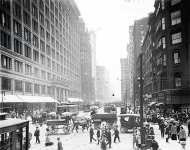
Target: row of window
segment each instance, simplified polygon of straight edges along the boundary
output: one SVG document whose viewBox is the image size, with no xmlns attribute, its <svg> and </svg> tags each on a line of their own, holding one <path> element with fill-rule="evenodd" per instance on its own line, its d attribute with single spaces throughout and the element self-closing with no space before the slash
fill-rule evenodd
<svg viewBox="0 0 190 150">
<path fill-rule="evenodd" d="M 173 45 L 178 44 L 182 42 L 182 36 L 181 32 L 176 32 L 178 33 L 173 33 L 171 36 L 171 42 Z M 162 46 L 163 49 L 167 48 L 166 47 L 166 38 L 165 37 L 161 37 L 158 42 L 156 46 L 156 48 L 158 48 Z"/>
<path fill-rule="evenodd" d="M 50 96 L 54 96 L 55 92 L 55 88 L 50 86 L 42 85 L 29 82 L 24 82 L 20 80 L 14 80 L 14 88 L 12 84 L 13 80 L 9 78 L 3 77 L 2 78 L 2 90 L 10 91 L 14 89 L 16 91 L 21 92 L 26 91 L 24 92 L 32 93 L 33 90 L 35 94 L 41 94 L 43 95 L 48 94 Z M 56 89 L 57 91 L 57 93 L 60 93 L 63 97 L 64 91 L 65 90 L 60 89 Z"/>
<path fill-rule="evenodd" d="M 13 30 L 14 28 L 14 33 L 19 36 L 20 36 L 21 38 L 22 34 L 21 24 L 14 20 L 14 26 Z M 31 32 L 26 28 L 24 28 L 24 40 L 29 43 L 31 43 Z M 52 35 L 51 40 L 51 45 L 55 46 L 56 44 L 56 49 L 60 50 L 59 49 L 61 50 L 62 53 L 62 48 L 61 44 L 59 47 L 59 43 L 57 40 L 55 43 L 55 39 Z M 33 34 L 33 45 L 38 48 L 39 47 L 39 43 L 38 38 L 37 36 Z M 45 42 L 41 40 L 40 41 L 40 49 L 45 52 Z M 45 38 L 45 32 L 43 27 L 41 25 L 40 28 L 40 33 L 41 37 Z M 46 34 L 46 40 L 50 42 L 50 35 L 47 31 Z"/>
<path fill-rule="evenodd" d="M 58 64 L 56 64 L 53 60 L 52 63 L 50 59 L 47 59 L 47 64 L 49 68 L 52 68 L 52 71 L 57 72 L 59 72 L 66 73 L 66 69 L 62 66 Z M 12 68 L 12 58 L 9 57 L 4 55 L 1 55 L 1 66 L 4 68 L 11 70 Z M 19 61 L 15 59 L 14 62 L 14 70 L 17 72 L 23 73 L 24 72 L 23 69 L 23 64 L 24 66 L 23 62 Z M 28 64 L 25 64 L 25 74 L 28 75 L 32 75 L 32 66 Z M 41 73 L 41 78 L 46 80 L 46 78 L 49 80 L 51 80 L 51 73 L 47 73 L 47 78 L 46 76 L 46 72 L 42 70 Z M 34 67 L 34 74 L 36 77 L 40 77 L 40 70 L 38 68 Z M 45 61 L 45 58 L 41 57 L 44 58 L 41 60 Z"/>
<path fill-rule="evenodd" d="M 165 8 L 165 2 L 167 2 L 167 0 L 161 0 L 159 4 L 158 5 L 158 6 L 156 10 L 156 15 L 157 15 L 161 7 L 162 10 L 166 9 Z M 170 5 L 173 6 L 180 3 L 182 1 L 180 0 L 170 0 Z M 160 7 L 160 5 L 161 5 L 161 6 Z"/>
<path fill-rule="evenodd" d="M 0 45 L 9 49 L 11 49 L 11 44 L 10 35 L 3 31 L 0 32 L 1 36 Z M 57 61 L 61 61 L 62 64 L 63 62 L 63 56 L 61 55 L 57 52 L 55 52 L 55 49 L 53 49 L 51 50 L 49 45 L 46 45 L 46 52 L 48 56 L 51 56 L 52 53 L 52 58 L 57 59 Z M 23 55 L 22 44 L 22 43 L 19 39 L 15 38 L 14 41 L 14 51 L 19 54 Z M 25 43 L 24 48 L 24 53 L 26 57 L 31 58 L 32 58 L 32 52 L 31 48 L 27 45 Z M 26 29 L 25 28 L 24 36 L 26 41 L 31 41 L 31 36 L 30 32 Z M 39 62 L 39 52 L 35 50 L 33 50 L 33 55 L 34 61 Z M 36 48 L 37 47 L 39 46 L 38 37 L 37 38 L 34 34 L 33 36 L 33 44 Z M 41 40 L 40 41 L 40 50 L 43 52 L 45 52 L 45 42 Z M 41 55 L 42 59 L 42 64 L 45 64 L 45 61 L 43 61 L 43 56 L 45 57 L 42 53 Z"/>
<path fill-rule="evenodd" d="M 44 7 L 41 7 L 42 2 L 43 4 L 42 0 L 40 0 L 39 16 L 38 15 L 38 9 L 36 5 L 34 4 L 36 3 L 32 3 L 32 16 L 34 16 L 34 18 L 38 19 L 38 16 L 39 18 L 39 20 L 42 25 L 44 25 L 46 21 L 47 29 L 48 28 L 49 30 L 50 24 L 48 19 L 45 20 L 45 17 L 44 16 L 40 11 L 43 11 Z M 53 24 L 55 19 L 55 23 L 56 27 L 57 27 L 61 26 L 60 27 L 61 31 L 62 29 L 62 19 L 63 19 L 61 15 L 61 13 L 59 13 L 59 15 L 58 14 L 58 9 L 56 8 L 54 9 L 57 10 L 57 11 L 55 11 L 55 16 L 58 16 L 59 16 L 59 20 L 60 20 L 60 24 L 61 25 L 59 25 L 58 20 L 56 17 L 54 17 L 54 13 L 52 13 L 50 12 L 48 7 L 46 6 L 45 10 L 46 10 L 45 14 L 48 16 L 46 17 L 51 19 L 51 21 Z M 21 16 L 21 8 L 15 1 L 13 4 L 13 8 L 14 16 L 21 20 L 22 19 Z M 23 10 L 23 17 L 24 23 L 30 27 L 31 26 L 30 17 L 30 13 L 26 12 L 28 11 Z M 34 20 L 33 23 L 35 23 Z M 50 17 L 49 16 L 50 13 Z"/>
<path fill-rule="evenodd" d="M 59 49 L 58 43 L 55 39 L 54 37 L 50 37 L 50 33 L 46 31 L 45 33 L 45 30 L 41 24 L 39 29 L 40 31 L 40 36 L 45 39 L 46 36 L 46 41 L 49 42 L 50 42 L 51 39 L 51 45 L 55 46 L 55 44 L 56 44 L 56 48 Z M 1 17 L 0 21 L 0 25 L 4 28 L 6 28 L 10 30 L 10 16 L 8 15 L 4 12 L 0 11 L 0 17 Z M 18 22 L 19 21 L 13 20 L 13 28 L 14 32 L 16 35 L 21 37 L 22 35 L 22 25 Z M 31 43 L 31 32 L 26 28 L 24 28 L 24 40 L 30 43 Z M 29 26 L 30 26 L 30 16 L 28 12 L 23 11 L 23 22 Z M 38 24 L 36 20 L 32 19 L 32 28 L 34 32 L 38 33 Z M 39 47 L 38 38 L 38 37 L 34 35 L 33 40 L 33 45 L 37 47 L 37 48 Z M 61 42 L 64 38 L 61 33 L 59 36 L 59 32 L 57 29 L 56 32 L 56 39 L 58 39 L 60 38 L 61 40 Z M 51 25 L 52 34 L 55 34 L 55 32 L 54 25 Z M 46 20 L 47 26 L 47 28 L 50 28 L 50 24 L 48 20 Z M 61 27 L 60 29 L 62 30 L 62 25 L 59 26 Z M 15 5 L 18 5 L 16 2 Z M 41 17 L 39 18 L 44 18 L 45 17 Z M 65 39 L 64 42 L 65 44 Z M 15 14 L 17 14 L 16 12 Z M 41 19 L 43 20 L 45 19 Z"/>
<path fill-rule="evenodd" d="M 180 10 L 176 10 L 178 11 L 171 12 L 171 25 L 173 26 L 181 23 L 181 11 Z M 165 18 L 163 17 L 157 24 L 156 29 L 156 33 L 160 28 L 161 26 L 163 31 L 164 29 L 165 31 L 166 27 Z"/>
<path fill-rule="evenodd" d="M 173 83 L 173 87 L 176 88 L 181 88 L 182 86 L 182 79 L 180 73 L 176 73 L 174 74 Z M 155 81 L 154 86 L 154 90 L 156 87 L 157 89 L 159 84 L 160 87 L 160 89 L 163 89 L 161 90 L 169 88 L 168 87 L 168 81 L 166 77 L 166 76 L 162 77 L 161 76 L 160 84 L 157 83 L 159 82 L 156 83 Z"/>
<path fill-rule="evenodd" d="M 173 51 L 172 60 L 174 64 L 180 64 L 181 63 L 181 59 L 180 52 L 179 51 L 175 51 L 174 53 Z M 156 62 L 157 66 L 160 65 L 166 66 L 167 64 L 167 57 L 165 53 L 163 56 L 158 57 Z"/>
</svg>

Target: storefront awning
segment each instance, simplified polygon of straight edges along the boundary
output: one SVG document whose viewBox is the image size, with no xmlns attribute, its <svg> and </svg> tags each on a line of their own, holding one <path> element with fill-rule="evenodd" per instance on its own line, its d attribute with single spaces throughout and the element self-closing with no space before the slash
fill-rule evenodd
<svg viewBox="0 0 190 150">
<path fill-rule="evenodd" d="M 72 103 L 79 102 L 83 102 L 83 100 L 79 98 L 68 98 L 68 101 Z"/>
<path fill-rule="evenodd" d="M 147 105 L 151 107 L 152 106 L 156 104 L 156 102 L 151 102 Z"/>
<path fill-rule="evenodd" d="M 0 101 L 2 102 L 3 101 L 5 103 L 23 103 L 24 101 L 16 95 L 3 95 L 3 99 L 1 94 L 0 97 L 1 98 Z"/>
<path fill-rule="evenodd" d="M 160 106 L 164 105 L 164 103 L 157 103 L 156 106 Z"/>
<path fill-rule="evenodd" d="M 25 102 L 23 103 L 57 103 L 59 102 L 51 97 L 38 96 L 34 96 L 22 95 L 17 96 Z"/>
</svg>

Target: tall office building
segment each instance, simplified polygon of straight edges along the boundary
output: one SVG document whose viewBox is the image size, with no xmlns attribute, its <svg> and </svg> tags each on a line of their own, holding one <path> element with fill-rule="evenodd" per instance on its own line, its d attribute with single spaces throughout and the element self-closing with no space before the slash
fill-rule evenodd
<svg viewBox="0 0 190 150">
<path fill-rule="evenodd" d="M 90 39 L 91 47 L 92 61 L 92 101 L 95 102 L 96 96 L 96 89 L 95 91 L 96 85 L 96 35 L 94 31 L 90 31 Z"/>
<path fill-rule="evenodd" d="M 105 103 L 103 102 L 107 102 L 109 101 L 111 96 L 110 95 L 111 92 L 110 91 L 109 73 L 108 72 L 104 66 L 96 66 L 96 101 L 102 102 Z"/>
<path fill-rule="evenodd" d="M 80 37 L 81 43 L 80 47 L 81 59 L 81 97 L 84 101 L 85 104 L 90 104 L 94 102 L 95 96 L 94 84 L 93 71 L 94 68 L 91 67 L 93 67 L 92 63 L 93 55 L 91 41 L 90 37 L 91 35 L 89 31 L 85 28 L 85 25 L 83 21 L 81 19 L 81 39 Z"/>
<path fill-rule="evenodd" d="M 129 89 L 128 98 L 128 104 L 132 106 L 133 106 L 133 82 L 134 66 L 134 52 L 133 37 L 133 28 L 135 27 L 131 26 L 129 28 L 129 43 L 127 45 L 127 58 L 126 56 L 127 60 L 128 74 L 128 80 L 127 89 Z"/>
<path fill-rule="evenodd" d="M 129 75 L 128 72 L 129 74 L 128 69 L 127 58 L 122 58 L 120 59 L 121 73 L 121 100 L 125 106 L 126 105 L 127 105 L 129 101 L 129 92 L 128 79 Z"/>
<path fill-rule="evenodd" d="M 79 19 L 80 13 L 73 0 L 0 0 L 0 53 L 1 57 L 0 74 L 0 90 L 6 91 L 6 94 L 41 96 L 50 96 L 57 100 L 62 101 L 66 100 L 69 97 L 74 97 L 81 98 L 81 76 L 80 53 L 80 36 L 79 25 L 80 27 Z"/>
</svg>

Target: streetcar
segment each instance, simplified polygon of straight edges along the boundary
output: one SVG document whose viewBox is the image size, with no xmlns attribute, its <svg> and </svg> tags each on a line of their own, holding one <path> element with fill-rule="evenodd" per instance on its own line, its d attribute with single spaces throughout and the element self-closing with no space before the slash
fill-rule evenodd
<svg viewBox="0 0 190 150">
<path fill-rule="evenodd" d="M 57 114 L 61 114 L 60 115 L 66 112 L 69 112 L 73 114 L 74 115 L 78 114 L 78 105 L 71 103 L 63 103 L 59 106 L 57 106 Z"/>
<path fill-rule="evenodd" d="M 115 105 L 105 105 L 104 107 L 104 111 L 105 113 L 109 113 L 116 114 L 117 113 L 117 109 Z"/>
</svg>

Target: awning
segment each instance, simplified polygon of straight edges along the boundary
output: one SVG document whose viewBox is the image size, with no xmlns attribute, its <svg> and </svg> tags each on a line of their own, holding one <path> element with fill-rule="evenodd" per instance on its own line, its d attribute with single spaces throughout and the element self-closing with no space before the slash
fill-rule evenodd
<svg viewBox="0 0 190 150">
<path fill-rule="evenodd" d="M 68 101 L 72 103 L 77 102 L 83 102 L 83 100 L 79 98 L 68 98 Z"/>
<path fill-rule="evenodd" d="M 160 106 L 165 104 L 164 103 L 157 103 L 156 106 Z"/>
<path fill-rule="evenodd" d="M 26 103 L 57 103 L 59 102 L 51 97 L 40 96 L 36 96 L 22 95 L 17 96 L 24 101 Z"/>
<path fill-rule="evenodd" d="M 152 106 L 156 104 L 156 102 L 151 102 L 147 105 L 150 106 Z"/>
<path fill-rule="evenodd" d="M 4 96 L 3 97 L 3 102 L 8 103 L 23 103 L 24 101 L 16 95 L 6 95 Z M 0 99 L 1 97 L 0 101 L 2 101 L 2 95 L 0 95 Z"/>
</svg>

